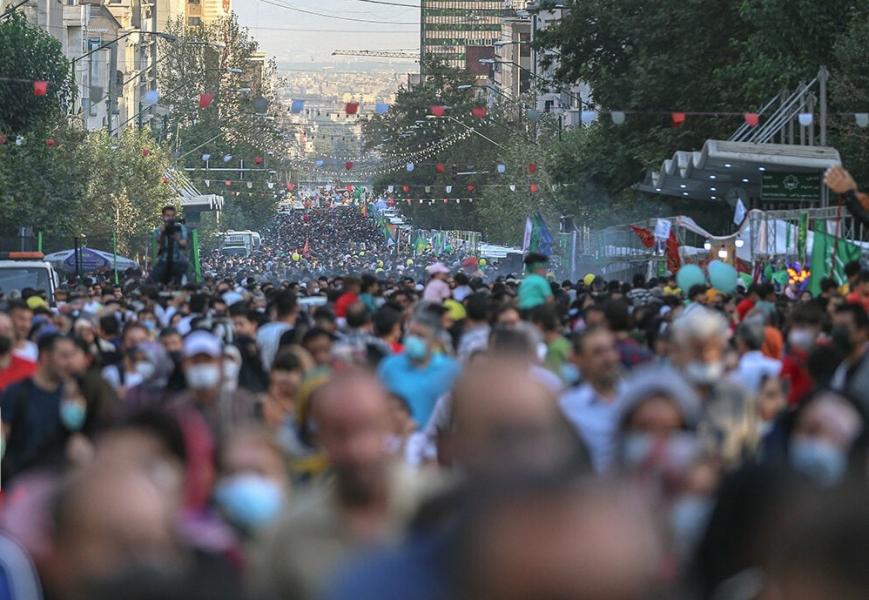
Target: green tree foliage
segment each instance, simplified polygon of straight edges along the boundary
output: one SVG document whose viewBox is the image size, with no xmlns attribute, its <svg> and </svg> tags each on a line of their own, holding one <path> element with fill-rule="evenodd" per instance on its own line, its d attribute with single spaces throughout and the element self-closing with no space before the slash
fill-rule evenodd
<svg viewBox="0 0 869 600">
<path fill-rule="evenodd" d="M 706 139 L 726 139 L 741 123 L 740 117 L 689 117 L 683 128 L 671 128 L 669 118 L 642 112 L 740 112 L 759 107 L 778 91 L 812 79 L 823 64 L 831 70 L 831 113 L 866 109 L 869 4 L 866 0 L 819 2 L 815 0 L 743 0 L 739 2 L 721 2 L 717 0 L 661 0 L 653 5 L 643 0 L 584 0 L 570 3 L 561 23 L 538 36 L 538 48 L 559 54 L 556 77 L 563 85 L 584 80 L 592 90 L 594 106 L 603 111 L 629 111 L 626 124 L 614 126 L 606 115 L 596 123 L 567 133 L 553 151 L 552 171 L 563 189 L 564 211 L 583 216 L 594 224 L 612 224 L 631 218 L 686 211 L 707 224 L 730 211 L 722 204 L 685 204 L 671 198 L 649 197 L 630 189 L 650 168 L 656 168 L 677 149 L 699 149 Z M 829 144 L 839 148 L 847 167 L 852 163 L 863 182 L 869 178 L 869 156 L 865 131 L 854 128 L 853 117 L 842 118 L 832 115 Z"/>
<path fill-rule="evenodd" d="M 402 210 L 419 228 L 479 230 L 490 240 L 508 243 L 520 241 L 525 219 L 535 208 L 555 211 L 548 173 L 545 169 L 547 144 L 554 134 L 551 125 L 529 123 L 521 103 L 500 103 L 488 108 L 485 120 L 472 117 L 472 108 L 485 104 L 486 89 L 474 87 L 472 77 L 433 60 L 426 68 L 426 77 L 420 85 L 399 91 L 395 103 L 386 114 L 377 116 L 364 126 L 365 145 L 395 168 L 374 180 L 375 188 L 380 190 L 389 185 L 395 186 L 394 195 Z M 459 138 L 448 147 L 415 161 L 415 170 L 407 172 L 402 158 L 424 150 L 439 142 Z M 447 118 L 431 118 L 431 106 L 445 106 Z M 528 163 L 540 164 L 540 170 L 532 176 L 528 172 Z M 440 162 L 445 164 L 445 173 L 436 173 L 435 164 Z M 529 190 L 532 182 L 539 184 L 539 191 L 532 195 Z M 506 172 L 499 174 L 495 166 L 505 164 Z M 444 186 L 453 186 L 452 194 L 444 194 Z M 403 185 L 411 185 L 409 194 L 402 191 Z M 509 184 L 515 185 L 516 192 L 510 191 Z M 431 186 L 431 191 L 426 194 L 424 186 Z M 455 198 L 466 198 L 459 205 Z M 466 191 L 469 185 L 473 186 L 473 192 Z M 466 202 L 472 196 L 475 202 Z"/>
<path fill-rule="evenodd" d="M 260 72 L 256 66 L 262 59 L 257 54 L 259 46 L 234 15 L 202 27 L 189 29 L 180 20 L 169 28 L 178 40 L 163 43 L 167 58 L 161 63 L 159 79 L 162 92 L 161 104 L 171 108 L 168 120 L 168 139 L 179 158 L 179 166 L 197 169 L 187 173 L 202 193 L 210 192 L 204 181 L 213 181 L 212 186 L 220 185 L 220 193 L 225 196 L 226 226 L 238 228 L 261 228 L 274 213 L 276 194 L 266 191 L 265 181 L 284 181 L 288 179 L 287 153 L 290 138 L 282 127 L 284 116 L 276 102 L 273 86 L 275 64 L 267 61 Z M 239 165 L 239 159 L 245 159 L 245 167 L 270 169 L 276 173 L 261 172 L 244 174 L 245 183 L 226 190 L 223 186 L 224 179 L 240 180 L 237 172 L 207 172 L 200 157 L 207 152 L 215 156 L 210 167 L 224 167 L 221 158 L 224 154 L 233 155 L 231 166 Z M 214 100 L 206 109 L 199 108 L 199 96 L 204 93 L 211 94 Z M 256 156 L 264 157 L 264 165 L 253 164 Z M 249 180 L 254 185 L 251 192 L 245 185 Z M 283 186 L 275 185 L 275 192 Z"/>
<path fill-rule="evenodd" d="M 0 134 L 11 135 L 26 135 L 32 128 L 44 127 L 48 123 L 62 118 L 75 95 L 75 85 L 72 79 L 70 65 L 64 56 L 60 42 L 39 28 L 31 26 L 21 14 L 14 13 L 0 22 Z M 34 95 L 33 80 L 48 81 L 47 93 L 43 96 Z"/>
</svg>

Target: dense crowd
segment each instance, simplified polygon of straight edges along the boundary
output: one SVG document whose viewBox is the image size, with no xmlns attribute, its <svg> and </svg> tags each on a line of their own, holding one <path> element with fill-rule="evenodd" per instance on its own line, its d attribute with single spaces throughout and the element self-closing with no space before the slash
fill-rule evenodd
<svg viewBox="0 0 869 600">
<path fill-rule="evenodd" d="M 92 285 L 59 290 L 52 307 L 32 289 L 0 309 L 0 405 L 3 428 L 3 497 L 0 512 L 0 597 L 68 599 L 372 598 L 626 599 L 631 598 L 862 598 L 869 586 L 863 559 L 869 549 L 867 414 L 869 398 L 869 272 L 849 263 L 845 288 L 825 279 L 819 297 L 790 300 L 762 281 L 729 296 L 703 286 L 681 291 L 673 279 L 608 281 L 593 274 L 560 284 L 547 278 L 546 257 L 529 254 L 524 278 L 487 282 L 432 262 L 422 277 L 354 275 L 371 269 L 360 253 L 385 249 L 375 234 L 346 229 L 343 212 L 301 213 L 281 219 L 257 261 L 309 245 L 312 255 L 330 253 L 342 275 L 279 283 L 246 277 L 265 265 L 250 263 L 175 290 L 161 290 L 132 274 L 120 286 Z M 335 233 L 315 240 L 304 234 L 312 219 L 322 219 Z"/>
<path fill-rule="evenodd" d="M 215 277 L 230 277 L 237 281 L 250 276 L 260 281 L 294 280 L 304 283 L 313 278 L 325 275 L 329 276 L 368 272 L 382 277 L 407 275 L 417 279 L 424 277 L 426 264 L 437 258 L 459 268 L 469 255 L 458 250 L 436 256 L 430 247 L 418 250 L 407 241 L 402 245 L 386 234 L 375 215 L 377 203 L 363 209 L 358 206 L 329 201 L 328 206 L 285 211 L 277 215 L 264 232 L 264 244 L 249 256 L 225 256 L 218 247 L 203 260 L 203 271 Z M 475 261 L 472 268 L 465 268 L 466 272 L 477 271 Z"/>
</svg>

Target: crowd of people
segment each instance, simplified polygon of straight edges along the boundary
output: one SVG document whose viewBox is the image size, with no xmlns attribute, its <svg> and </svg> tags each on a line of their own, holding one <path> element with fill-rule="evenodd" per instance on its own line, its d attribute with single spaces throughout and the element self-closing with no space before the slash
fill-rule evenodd
<svg viewBox="0 0 869 600">
<path fill-rule="evenodd" d="M 32 290 L 0 307 L 0 414 L 3 432 L 0 522 L 0 597 L 20 599 L 372 598 L 624 599 L 633 598 L 863 598 L 869 586 L 862 558 L 869 548 L 867 425 L 869 362 L 869 271 L 850 263 L 845 287 L 825 279 L 819 297 L 790 300 L 762 281 L 728 296 L 703 285 L 681 291 L 673 278 L 621 282 L 589 274 L 579 281 L 551 281 L 545 256 L 529 254 L 524 278 L 487 281 L 433 261 L 422 275 L 377 273 L 370 263 L 385 250 L 383 239 L 338 208 L 282 217 L 254 261 L 280 261 L 305 246 L 334 272 L 277 283 L 253 276 L 271 270 L 266 262 L 211 264 L 204 284 L 165 289 L 133 276 L 118 286 L 96 284 L 58 290 L 53 306 Z M 333 233 L 312 238 L 305 229 L 319 222 Z"/>
</svg>

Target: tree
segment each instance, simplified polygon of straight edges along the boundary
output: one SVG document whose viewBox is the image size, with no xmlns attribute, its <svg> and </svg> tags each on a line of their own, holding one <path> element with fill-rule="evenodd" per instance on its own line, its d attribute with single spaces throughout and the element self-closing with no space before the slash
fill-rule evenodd
<svg viewBox="0 0 869 600">
<path fill-rule="evenodd" d="M 166 60 L 161 63 L 159 78 L 162 93 L 161 104 L 172 108 L 167 120 L 168 140 L 178 156 L 179 166 L 197 169 L 188 172 L 195 185 L 205 192 L 212 182 L 224 188 L 224 180 L 233 180 L 236 186 L 220 190 L 225 195 L 226 225 L 239 228 L 263 227 L 273 214 L 278 190 L 286 191 L 282 184 L 269 191 L 266 183 L 277 179 L 290 181 L 289 167 L 286 161 L 289 145 L 282 123 L 285 115 L 276 101 L 273 86 L 275 67 L 273 62 L 262 63 L 257 55 L 259 45 L 233 15 L 198 28 L 186 28 L 180 20 L 169 28 L 177 40 L 165 43 Z M 238 172 L 206 172 L 201 156 L 205 153 L 212 154 L 216 163 L 223 168 L 222 155 L 234 157 L 228 165 L 236 165 L 244 158 L 246 167 L 269 169 L 265 172 L 246 173 L 240 186 Z M 200 94 L 209 94 L 213 99 L 208 107 L 200 108 Z M 263 157 L 263 165 L 255 165 L 256 156 Z"/>
<path fill-rule="evenodd" d="M 28 24 L 24 16 L 18 13 L 13 13 L 0 22 L 0 134 L 11 135 L 25 135 L 35 128 L 47 128 L 61 120 L 74 98 L 76 89 L 69 62 L 64 56 L 60 42 L 41 29 Z M 49 82 L 44 96 L 35 96 L 33 84 L 35 80 Z"/>
</svg>

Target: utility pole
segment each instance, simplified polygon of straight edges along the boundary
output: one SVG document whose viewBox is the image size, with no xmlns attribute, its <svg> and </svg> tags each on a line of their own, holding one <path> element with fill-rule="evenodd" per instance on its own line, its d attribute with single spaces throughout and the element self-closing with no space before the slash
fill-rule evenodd
<svg viewBox="0 0 869 600">
<path fill-rule="evenodd" d="M 113 128 L 112 124 L 117 105 L 117 96 L 118 92 L 117 87 L 117 44 L 112 44 L 109 46 L 110 56 L 107 101 L 107 115 L 106 126 L 109 133 L 111 134 Z"/>
<path fill-rule="evenodd" d="M 158 35 L 153 35 L 152 40 L 151 65 L 151 84 L 150 88 L 153 92 L 157 90 L 157 73 Z M 157 5 L 159 0 L 151 0 L 151 32 L 158 32 Z M 157 104 L 155 101 L 150 107 L 152 133 L 155 133 L 156 123 L 156 114 Z"/>
</svg>

